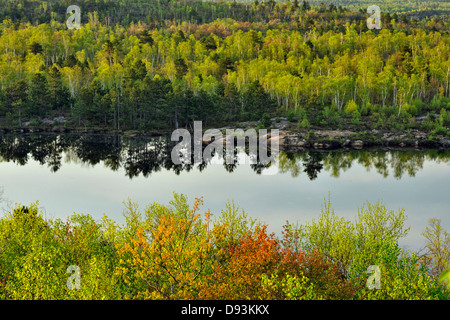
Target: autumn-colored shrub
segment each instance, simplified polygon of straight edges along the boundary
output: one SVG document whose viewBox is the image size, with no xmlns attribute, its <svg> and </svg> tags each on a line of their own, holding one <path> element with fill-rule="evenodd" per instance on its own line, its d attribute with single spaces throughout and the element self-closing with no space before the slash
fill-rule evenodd
<svg viewBox="0 0 450 320">
<path fill-rule="evenodd" d="M 296 251 L 281 247 L 280 242 L 273 234 L 267 235 L 267 225 L 257 226 L 254 231 L 240 240 L 238 244 L 231 244 L 223 254 L 228 258 L 223 261 L 216 261 L 212 266 L 213 272 L 207 278 L 201 292 L 201 298 L 210 299 L 285 299 L 293 296 L 298 296 L 306 288 L 314 288 L 314 298 L 338 299 L 349 298 L 354 294 L 351 283 L 347 283 L 341 276 L 337 268 L 326 262 L 318 250 L 306 255 L 301 249 Z M 313 295 L 305 293 L 308 298 L 312 299 Z M 297 291 L 294 295 L 291 290 Z M 286 290 L 285 286 L 291 289 Z"/>
<path fill-rule="evenodd" d="M 439 273 L 443 274 L 440 280 L 447 279 L 448 274 L 440 272 L 447 267 L 447 233 L 442 230 L 437 220 L 432 220 L 424 234 L 429 242 L 426 254 L 409 253 L 399 248 L 398 239 L 406 234 L 408 229 L 404 227 L 405 216 L 403 210 L 389 211 L 380 203 L 361 207 L 354 223 L 337 216 L 331 208 L 330 202 L 326 202 L 318 219 L 309 224 L 297 225 L 286 223 L 280 237 L 268 232 L 268 226 L 250 218 L 231 202 L 216 218 L 210 211 L 199 213 L 203 200 L 198 197 L 191 208 L 184 195 L 175 194 L 168 206 L 152 203 L 142 215 L 137 206 L 130 201 L 126 202 L 125 223 L 121 226 L 104 216 L 100 222 L 85 214 L 74 214 L 66 220 L 44 220 L 35 203 L 26 208 L 18 204 L 11 212 L 0 219 L 0 298 L 5 299 L 250 299 L 254 300 L 291 299 L 448 299 L 450 290 L 446 282 L 439 282 Z M 380 289 L 372 289 L 367 286 L 369 265 L 377 265 L 380 271 Z M 81 273 L 80 286 L 74 289 L 68 285 L 69 275 L 67 271 L 69 266 L 76 266 Z"/>
<path fill-rule="evenodd" d="M 154 204 L 146 211 L 147 217 L 143 227 L 137 230 L 136 237 L 121 245 L 117 245 L 119 252 L 120 259 L 116 274 L 123 278 L 125 282 L 130 288 L 126 298 L 160 299 L 172 299 L 195 298 L 197 294 L 197 281 L 207 271 L 208 263 L 213 251 L 213 232 L 209 232 L 210 217 L 207 213 L 203 222 L 198 211 L 202 200 L 197 198 L 192 210 L 188 210 L 186 206 L 186 199 L 182 196 L 175 195 L 175 200 L 170 207 L 161 206 Z"/>
<path fill-rule="evenodd" d="M 214 262 L 211 266 L 213 272 L 204 280 L 200 295 L 200 298 L 207 299 L 256 299 L 260 297 L 261 279 L 262 274 L 271 273 L 275 270 L 280 257 L 277 242 L 273 235 L 266 235 L 266 225 L 261 227 L 257 226 L 253 232 L 241 239 L 238 244 L 231 244 L 226 248 L 222 259 Z"/>
</svg>

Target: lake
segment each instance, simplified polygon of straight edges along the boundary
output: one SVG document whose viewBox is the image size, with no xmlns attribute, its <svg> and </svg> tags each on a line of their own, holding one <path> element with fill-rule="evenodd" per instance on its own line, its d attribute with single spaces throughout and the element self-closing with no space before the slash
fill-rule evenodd
<svg viewBox="0 0 450 320">
<path fill-rule="evenodd" d="M 204 210 L 211 209 L 212 214 L 219 214 L 229 200 L 247 212 L 250 217 L 257 218 L 269 225 L 268 230 L 279 234 L 285 221 L 305 223 L 317 218 L 325 199 L 330 195 L 332 205 L 336 214 L 354 220 L 360 207 L 367 201 L 374 203 L 381 200 L 389 210 L 405 209 L 408 217 L 407 223 L 411 228 L 410 234 L 399 242 L 403 247 L 416 250 L 424 246 L 425 242 L 421 234 L 431 217 L 441 218 L 444 229 L 450 230 L 449 208 L 450 150 L 368 150 L 306 151 L 294 154 L 280 152 L 275 163 L 278 173 L 273 175 L 260 174 L 262 166 L 249 164 L 245 154 L 236 154 L 243 163 L 227 165 L 215 156 L 210 163 L 198 165 L 174 165 L 169 155 L 174 145 L 168 137 L 142 138 L 95 135 L 71 135 L 29 134 L 29 135 L 0 135 L 0 186 L 2 190 L 0 206 L 5 212 L 18 203 L 27 205 L 38 200 L 45 218 L 65 218 L 74 213 L 88 213 L 98 220 L 104 214 L 118 222 L 123 223 L 123 202 L 129 198 L 138 204 L 143 212 L 146 205 L 153 202 L 167 204 L 173 197 L 173 192 L 186 194 L 191 205 L 196 197 L 204 196 Z"/>
</svg>

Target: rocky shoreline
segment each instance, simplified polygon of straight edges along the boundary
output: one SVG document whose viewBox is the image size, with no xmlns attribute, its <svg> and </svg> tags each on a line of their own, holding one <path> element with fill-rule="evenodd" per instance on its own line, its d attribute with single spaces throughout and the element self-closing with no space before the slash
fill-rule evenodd
<svg viewBox="0 0 450 320">
<path fill-rule="evenodd" d="M 307 132 L 298 132 L 280 131 L 280 149 L 284 151 L 294 151 L 306 149 L 327 149 L 325 150 L 346 148 L 353 149 L 358 149 L 378 147 L 383 148 L 389 147 L 402 148 L 421 148 L 444 149 L 450 149 L 450 140 L 442 137 L 431 141 L 426 133 L 416 130 L 412 130 L 409 132 L 380 132 L 376 130 L 370 131 L 366 133 L 360 133 L 347 131 L 333 130 L 325 130 L 317 129 Z"/>
<path fill-rule="evenodd" d="M 382 132 L 375 130 L 367 132 L 361 133 L 344 130 L 329 130 L 317 128 L 306 131 L 302 131 L 280 130 L 278 137 L 274 136 L 270 136 L 270 130 L 268 136 L 268 147 L 271 148 L 271 139 L 278 139 L 279 150 L 287 152 L 297 152 L 314 149 L 319 150 L 352 149 L 358 150 L 370 148 L 402 148 L 409 149 L 413 148 L 418 149 L 450 149 L 450 140 L 441 137 L 436 140 L 430 140 L 426 133 L 416 130 L 412 130 L 407 133 L 400 132 L 396 133 L 390 132 Z M 211 143 L 211 135 L 203 135 L 203 143 L 207 144 Z M 225 138 L 220 142 L 225 146 L 226 140 Z M 221 131 L 225 134 L 225 129 Z"/>
<path fill-rule="evenodd" d="M 311 149 L 325 150 L 342 149 L 350 149 L 385 148 L 450 149 L 450 140 L 442 136 L 438 136 L 431 139 L 429 133 L 416 129 L 412 129 L 407 131 L 389 132 L 391 131 L 373 129 L 368 131 L 364 131 L 347 129 L 341 130 L 316 127 L 312 126 L 307 129 L 300 129 L 283 119 L 276 121 L 272 118 L 272 127 L 279 130 L 279 147 L 280 151 L 293 152 Z M 246 122 L 241 124 L 241 129 L 246 129 L 257 126 L 258 122 Z M 231 127 L 219 128 L 223 133 L 227 129 L 236 129 Z M 268 129 L 270 142 L 270 131 Z"/>
<path fill-rule="evenodd" d="M 398 132 L 390 132 L 373 129 L 368 131 L 360 131 L 348 129 L 344 130 L 322 128 L 318 127 L 311 127 L 307 129 L 299 129 L 288 122 L 284 118 L 280 121 L 273 120 L 272 128 L 279 130 L 279 147 L 281 151 L 293 152 L 311 149 L 325 150 L 344 149 L 387 148 L 385 147 L 406 148 L 435 149 L 450 149 L 450 140 L 442 136 L 435 137 L 431 140 L 428 133 L 415 129 Z M 23 128 L 17 129 L 0 128 L 0 135 L 5 134 L 27 134 L 38 133 L 61 134 L 77 134 L 122 135 L 128 137 L 134 137 L 138 136 L 151 137 L 166 135 L 170 135 L 171 131 L 159 131 L 143 132 L 135 130 L 115 130 L 104 128 L 92 128 L 80 127 L 72 128 L 60 125 L 52 125 L 48 124 L 38 128 L 29 126 Z M 258 122 L 243 122 L 235 126 L 218 128 L 224 135 L 227 129 L 240 129 L 245 130 L 252 128 L 257 129 Z M 207 144 L 211 142 L 209 137 L 204 136 L 203 142 Z M 270 138 L 270 130 L 268 130 L 269 136 L 269 141 L 274 138 Z M 268 145 L 270 148 L 270 141 Z"/>
</svg>

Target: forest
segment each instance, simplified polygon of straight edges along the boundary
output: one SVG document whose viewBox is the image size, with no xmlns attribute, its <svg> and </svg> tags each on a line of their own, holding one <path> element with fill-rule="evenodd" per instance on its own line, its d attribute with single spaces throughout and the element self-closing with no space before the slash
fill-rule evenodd
<svg viewBox="0 0 450 320">
<path fill-rule="evenodd" d="M 58 117 L 64 117 L 64 123 L 53 122 L 65 128 L 107 128 L 112 130 L 159 131 L 191 126 L 193 120 L 202 120 L 206 128 L 244 121 L 258 121 L 265 126 L 271 125 L 264 120 L 273 117 L 286 117 L 300 128 L 315 126 L 343 128 L 351 124 L 366 129 L 402 130 L 419 129 L 429 133 L 431 138 L 449 137 L 450 113 L 450 45 L 448 3 L 440 1 L 429 2 L 431 7 L 413 5 L 398 12 L 381 11 L 381 30 L 367 28 L 368 8 L 350 9 L 340 5 L 301 1 L 208 2 L 196 1 L 141 1 L 133 0 L 96 2 L 79 1 L 81 12 L 81 29 L 68 29 L 66 25 L 68 1 L 3 1 L 0 21 L 0 127 L 12 129 L 44 126 Z M 429 15 L 414 14 L 432 9 L 443 11 Z M 341 1 L 343 6 L 353 1 Z"/>
<path fill-rule="evenodd" d="M 204 129 L 253 122 L 266 129 L 282 118 L 298 130 L 321 128 L 341 130 L 352 128 L 357 140 L 375 130 L 390 132 L 424 132 L 427 140 L 450 140 L 450 4 L 447 0 L 415 1 L 388 0 L 381 2 L 380 30 L 367 28 L 369 0 L 282 0 L 209 1 L 191 0 L 79 0 L 81 27 L 72 29 L 67 26 L 69 0 L 0 0 L 0 161 L 23 165 L 34 160 L 55 174 L 66 160 L 92 166 L 102 163 L 114 172 L 122 168 L 128 177 L 148 176 L 164 169 L 177 173 L 194 169 L 192 165 L 175 165 L 169 158 L 171 147 L 165 134 L 177 128 L 191 128 L 193 121 L 202 120 Z M 66 218 L 45 219 L 39 203 L 17 204 L 0 216 L 0 299 L 83 300 L 165 299 L 170 300 L 405 300 L 448 300 L 450 293 L 450 235 L 435 217 L 422 230 L 425 247 L 415 252 L 401 248 L 400 241 L 408 235 L 407 211 L 387 209 L 382 201 L 362 204 L 351 221 L 334 213 L 330 197 L 325 200 L 316 219 L 300 224 L 286 221 L 281 234 L 275 235 L 264 221 L 253 218 L 231 201 L 219 213 L 202 209 L 203 197 L 189 199 L 176 191 L 168 204 L 154 202 L 142 209 L 130 199 L 123 204 L 124 224 L 105 216 L 97 220 L 89 213 L 76 213 Z M 336 177 L 357 162 L 385 177 L 414 176 L 428 159 L 449 163 L 449 150 L 374 152 L 365 151 L 315 152 L 281 153 L 277 159 L 280 171 L 295 177 L 303 173 L 312 182 L 323 169 Z M 89 128 L 130 135 L 77 136 L 66 133 Z M 381 275 L 379 289 L 368 286 L 368 266 L 378 266 Z M 64 135 L 16 135 L 46 127 L 68 130 Z M 132 139 L 140 133 L 160 134 L 152 142 Z M 203 170 L 209 163 L 203 163 L 196 168 Z M 256 165 L 251 168 L 258 173 L 262 167 Z M 230 173 L 237 167 L 224 166 Z"/>
<path fill-rule="evenodd" d="M 422 234 L 427 244 L 422 253 L 410 252 L 400 248 L 398 241 L 408 234 L 409 227 L 405 225 L 406 210 L 390 211 L 381 203 L 363 203 L 353 221 L 338 216 L 333 210 L 330 198 L 325 199 L 320 213 L 315 220 L 304 224 L 284 224 L 282 235 L 269 234 L 267 225 L 250 217 L 231 201 L 220 213 L 201 212 L 203 198 L 196 198 L 192 205 L 183 194 L 174 193 L 173 198 L 167 205 L 152 202 L 142 211 L 130 200 L 124 202 L 125 223 L 119 224 L 104 215 L 100 221 L 87 214 L 74 214 L 66 219 L 44 219 L 38 207 L 40 203 L 33 203 L 26 207 L 18 204 L 0 219 L 0 299 L 37 299 L 41 300 L 84 299 L 160 299 L 299 300 L 361 300 L 408 299 L 431 300 L 448 299 L 450 291 L 446 277 L 439 277 L 448 266 L 450 254 L 450 235 L 442 228 L 440 219 L 431 219 Z M 370 265 L 378 266 L 380 274 L 378 289 L 369 287 L 367 270 Z"/>
</svg>

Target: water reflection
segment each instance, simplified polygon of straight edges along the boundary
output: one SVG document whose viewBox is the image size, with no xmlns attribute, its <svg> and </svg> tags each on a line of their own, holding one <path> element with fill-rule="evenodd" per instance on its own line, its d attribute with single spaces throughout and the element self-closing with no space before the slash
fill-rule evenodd
<svg viewBox="0 0 450 320">
<path fill-rule="evenodd" d="M 77 163 L 87 166 L 93 166 L 102 163 L 113 171 L 123 168 L 130 179 L 142 175 L 146 177 L 163 169 L 179 174 L 184 171 L 189 171 L 195 169 L 202 171 L 212 163 L 206 162 L 199 164 L 185 164 L 175 165 L 170 158 L 175 142 L 170 141 L 170 137 L 138 138 L 97 135 L 56 135 L 37 134 L 33 135 L 5 135 L 0 137 L 0 161 L 13 162 L 24 166 L 31 159 L 48 166 L 51 172 L 57 172 L 64 163 Z M 398 179 L 405 175 L 413 176 L 422 169 L 425 161 L 429 160 L 448 163 L 450 158 L 450 150 L 407 150 L 395 151 L 344 150 L 327 152 L 309 151 L 294 154 L 281 152 L 275 161 L 280 173 L 290 173 L 294 178 L 304 173 L 311 180 L 316 179 L 322 171 L 328 172 L 334 177 L 338 177 L 356 163 L 363 165 L 369 171 L 374 170 L 382 176 L 387 177 L 391 174 Z M 223 166 L 227 172 L 233 172 L 239 165 L 240 151 L 236 148 L 233 153 L 234 159 L 234 164 L 227 164 L 223 161 Z M 256 174 L 261 174 L 262 170 L 267 167 L 257 160 L 251 167 Z"/>
</svg>

